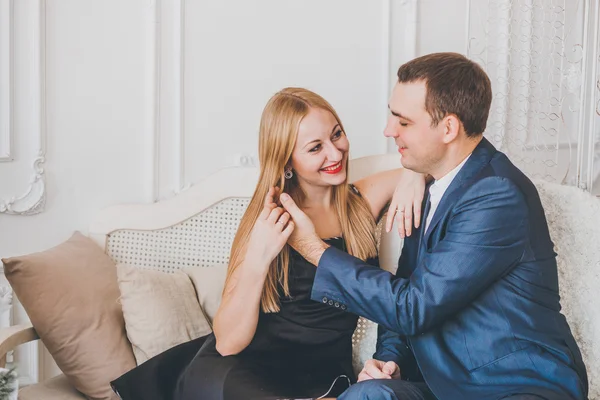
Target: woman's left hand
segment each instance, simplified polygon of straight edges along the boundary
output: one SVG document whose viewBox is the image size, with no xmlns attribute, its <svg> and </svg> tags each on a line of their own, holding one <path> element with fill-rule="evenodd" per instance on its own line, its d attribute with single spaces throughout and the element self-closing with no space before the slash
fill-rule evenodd
<svg viewBox="0 0 600 400">
<path fill-rule="evenodd" d="M 391 231 L 395 218 L 397 222 L 397 226 L 400 237 L 403 238 L 412 234 L 413 220 L 415 228 L 419 227 L 421 220 L 421 207 L 424 195 L 426 181 L 425 175 L 405 169 L 395 190 L 388 210 L 386 222 L 386 233 Z"/>
</svg>

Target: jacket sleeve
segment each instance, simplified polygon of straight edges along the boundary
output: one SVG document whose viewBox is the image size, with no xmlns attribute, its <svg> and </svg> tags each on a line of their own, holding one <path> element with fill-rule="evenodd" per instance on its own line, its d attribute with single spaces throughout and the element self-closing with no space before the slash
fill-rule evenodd
<svg viewBox="0 0 600 400">
<path fill-rule="evenodd" d="M 348 311 L 365 317 L 402 336 L 411 336 L 427 331 L 465 307 L 520 261 L 525 251 L 528 234 L 528 209 L 521 191 L 509 180 L 498 177 L 490 177 L 475 183 L 455 204 L 448 219 L 445 234 L 442 240 L 425 253 L 409 279 L 397 278 L 389 272 L 370 266 L 361 260 L 335 248 L 328 248 L 320 258 L 312 293 L 312 299 L 326 298 L 343 305 Z M 391 354 L 391 350 L 382 350 L 378 354 Z M 398 339 L 394 339 L 395 345 L 400 346 Z M 382 341 L 388 337 L 384 333 Z"/>
</svg>

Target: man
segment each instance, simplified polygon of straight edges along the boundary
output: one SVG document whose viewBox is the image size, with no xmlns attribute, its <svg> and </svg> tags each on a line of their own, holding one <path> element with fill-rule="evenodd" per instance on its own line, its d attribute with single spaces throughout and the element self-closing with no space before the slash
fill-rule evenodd
<svg viewBox="0 0 600 400">
<path fill-rule="evenodd" d="M 479 66 L 458 53 L 439 53 L 420 57 L 401 66 L 389 103 L 390 115 L 384 134 L 395 139 L 404 167 L 434 177 L 426 192 L 422 224 L 404 243 L 396 275 L 369 266 L 360 260 L 327 245 L 319 239 L 311 222 L 287 195 L 280 200 L 297 224 L 289 243 L 309 261 L 318 267 L 312 293 L 312 300 L 345 305 L 348 311 L 361 315 L 380 324 L 375 358 L 366 363 L 357 382 L 338 399 L 517 399 L 578 400 L 587 398 L 587 374 L 578 347 L 560 310 L 556 259 L 543 210 L 537 191 L 529 179 L 483 137 L 492 97 L 490 80 Z"/>
</svg>

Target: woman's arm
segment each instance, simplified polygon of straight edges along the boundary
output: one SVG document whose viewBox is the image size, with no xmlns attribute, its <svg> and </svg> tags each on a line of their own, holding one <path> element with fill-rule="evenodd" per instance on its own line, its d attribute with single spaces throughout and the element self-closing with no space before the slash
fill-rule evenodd
<svg viewBox="0 0 600 400">
<path fill-rule="evenodd" d="M 258 321 L 261 297 L 270 262 L 261 261 L 247 252 L 242 264 L 234 271 L 225 288 L 222 300 L 213 322 L 213 328 L 216 339 L 216 349 L 223 356 L 237 354 L 247 347 L 254 336 Z"/>
<path fill-rule="evenodd" d="M 253 228 L 241 263 L 234 271 L 225 288 L 222 300 L 213 322 L 213 330 L 215 335 L 217 351 L 224 356 L 237 354 L 246 348 L 252 340 L 256 331 L 264 284 L 271 264 L 280 252 L 294 229 L 294 224 L 287 212 L 273 202 L 273 198 L 276 192 L 272 187 L 267 194 L 264 207 Z"/>
<path fill-rule="evenodd" d="M 393 208 L 391 216 L 388 212 L 388 220 L 386 224 L 386 231 L 390 231 L 396 209 L 404 211 L 404 222 L 398 225 L 400 235 L 403 237 L 405 233 L 409 236 L 412 232 L 413 218 L 415 227 L 419 227 L 421 212 L 421 203 L 423 198 L 426 179 L 425 175 L 403 168 L 399 168 L 374 174 L 366 177 L 356 182 L 355 185 L 362 195 L 367 201 L 371 209 L 373 216 L 377 219 L 386 205 L 391 201 L 390 208 Z"/>
<path fill-rule="evenodd" d="M 366 200 L 369 205 L 374 218 L 378 218 L 382 210 L 391 199 L 397 185 L 405 171 L 404 167 L 396 169 L 380 172 L 366 177 L 354 183 L 354 184 L 361 194 Z"/>
</svg>

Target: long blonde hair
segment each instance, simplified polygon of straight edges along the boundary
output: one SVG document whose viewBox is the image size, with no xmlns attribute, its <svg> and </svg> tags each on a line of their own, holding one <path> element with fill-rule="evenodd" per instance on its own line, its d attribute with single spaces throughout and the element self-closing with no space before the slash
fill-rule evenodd
<svg viewBox="0 0 600 400">
<path fill-rule="evenodd" d="M 300 88 L 285 88 L 273 96 L 264 108 L 260 124 L 259 141 L 260 174 L 257 186 L 250 202 L 242 218 L 232 245 L 226 281 L 226 285 L 235 270 L 242 262 L 245 256 L 248 239 L 255 223 L 264 205 L 264 199 L 270 187 L 277 186 L 284 192 L 289 193 L 300 207 L 304 197 L 295 176 L 287 181 L 284 176 L 284 169 L 289 162 L 297 139 L 299 126 L 302 120 L 309 112 L 311 108 L 318 108 L 331 112 L 345 133 L 343 126 L 335 110 L 325 99 L 313 92 Z M 365 201 L 351 189 L 347 183 L 348 169 L 347 167 L 346 182 L 333 188 L 332 203 L 337 214 L 348 253 L 363 260 L 376 256 L 375 221 Z M 278 312 L 280 307 L 279 285 L 286 297 L 290 295 L 288 282 L 289 272 L 290 248 L 287 244 L 271 264 L 265 281 L 261 298 L 261 307 L 264 312 Z"/>
</svg>

